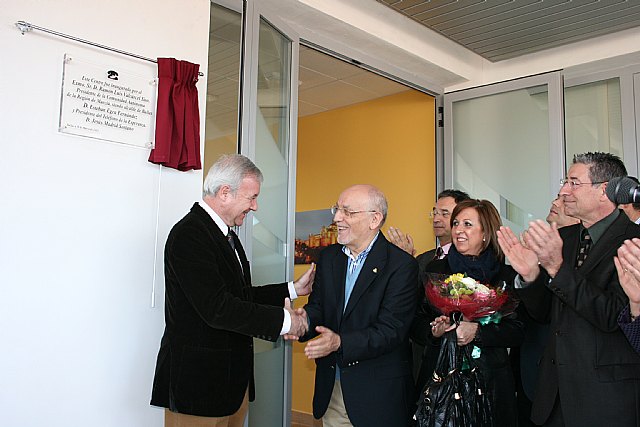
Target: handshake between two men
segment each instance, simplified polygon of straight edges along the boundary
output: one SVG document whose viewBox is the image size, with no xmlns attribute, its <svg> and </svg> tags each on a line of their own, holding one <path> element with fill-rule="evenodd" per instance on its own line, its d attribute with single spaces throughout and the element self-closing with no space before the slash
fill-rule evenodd
<svg viewBox="0 0 640 427">
<path fill-rule="evenodd" d="M 319 336 L 315 339 L 307 344 L 305 348 L 305 355 L 310 359 L 316 359 L 327 355 L 339 349 L 341 343 L 339 335 L 328 328 L 318 325 L 315 329 Z M 309 321 L 308 316 L 304 308 L 293 309 L 290 299 L 286 297 L 284 307 L 289 312 L 291 319 L 291 325 L 288 333 L 283 335 L 284 340 L 298 340 L 309 332 Z M 301 296 L 310 294 L 315 276 L 315 271 L 316 265 L 312 264 L 310 268 L 294 283 L 296 289 L 296 293 Z"/>
</svg>

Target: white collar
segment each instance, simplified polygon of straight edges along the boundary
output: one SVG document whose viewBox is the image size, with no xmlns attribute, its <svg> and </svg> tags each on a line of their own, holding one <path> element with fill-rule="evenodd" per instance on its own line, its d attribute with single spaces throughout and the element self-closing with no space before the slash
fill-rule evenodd
<svg viewBox="0 0 640 427">
<path fill-rule="evenodd" d="M 229 231 L 229 227 L 211 207 L 207 203 L 203 201 L 199 201 L 198 203 L 210 216 L 219 228 L 224 235 L 227 236 Z"/>
<path fill-rule="evenodd" d="M 441 246 L 445 255 L 448 254 L 450 248 L 452 244 L 452 242 L 449 243 L 445 245 Z"/>
</svg>

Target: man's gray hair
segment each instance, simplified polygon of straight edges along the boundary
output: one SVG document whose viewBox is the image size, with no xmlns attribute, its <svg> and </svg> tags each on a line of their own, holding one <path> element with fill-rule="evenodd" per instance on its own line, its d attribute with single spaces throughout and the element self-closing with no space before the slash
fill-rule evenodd
<svg viewBox="0 0 640 427">
<path fill-rule="evenodd" d="M 203 196 L 215 196 L 223 185 L 229 185 L 232 193 L 236 193 L 243 179 L 248 176 L 254 177 L 262 184 L 263 180 L 263 176 L 260 170 L 251 160 L 244 156 L 239 154 L 222 155 L 209 170 L 205 179 L 203 187 Z"/>
<path fill-rule="evenodd" d="M 601 152 L 586 152 L 588 153 L 575 154 L 573 158 L 573 164 L 579 163 L 589 166 L 589 177 L 592 182 L 606 182 L 616 177 L 622 177 L 627 175 L 627 170 L 622 160 L 614 154 Z"/>
<path fill-rule="evenodd" d="M 384 193 L 377 188 L 372 186 L 369 193 L 370 210 L 374 210 L 381 213 L 383 217 L 380 224 L 380 228 L 383 226 L 386 220 L 388 211 L 388 204 Z"/>
</svg>

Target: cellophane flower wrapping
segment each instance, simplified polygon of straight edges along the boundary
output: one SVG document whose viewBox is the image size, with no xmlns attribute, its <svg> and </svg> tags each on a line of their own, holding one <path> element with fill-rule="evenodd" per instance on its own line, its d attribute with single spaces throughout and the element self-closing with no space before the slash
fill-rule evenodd
<svg viewBox="0 0 640 427">
<path fill-rule="evenodd" d="M 454 312 L 461 312 L 465 318 L 472 321 L 487 316 L 498 314 L 502 316 L 512 313 L 517 303 L 506 291 L 506 286 L 504 282 L 499 286 L 492 286 L 480 283 L 474 279 L 462 273 L 448 275 L 429 273 L 425 283 L 425 293 L 430 303 L 444 314 L 449 315 Z"/>
</svg>

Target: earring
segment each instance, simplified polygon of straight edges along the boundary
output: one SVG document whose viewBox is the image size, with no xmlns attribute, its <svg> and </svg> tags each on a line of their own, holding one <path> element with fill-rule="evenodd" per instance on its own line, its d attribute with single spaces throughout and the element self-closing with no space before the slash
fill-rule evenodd
<svg viewBox="0 0 640 427">
<path fill-rule="evenodd" d="M 482 241 L 485 242 L 486 242 L 486 239 L 484 235 Z"/>
</svg>

